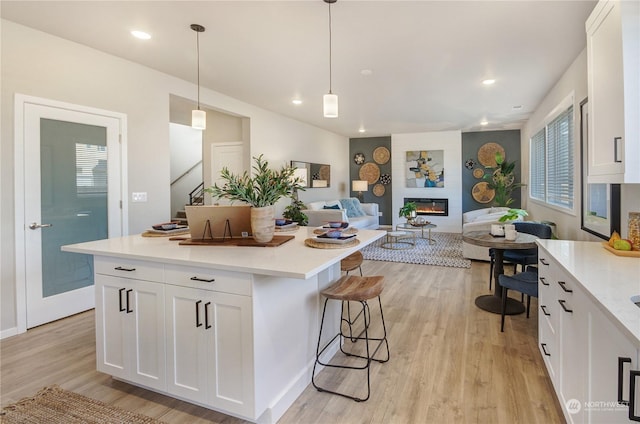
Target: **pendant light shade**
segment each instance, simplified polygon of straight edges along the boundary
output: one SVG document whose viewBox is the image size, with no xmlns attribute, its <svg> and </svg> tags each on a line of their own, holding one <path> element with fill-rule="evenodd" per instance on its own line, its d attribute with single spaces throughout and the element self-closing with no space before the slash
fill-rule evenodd
<svg viewBox="0 0 640 424">
<path fill-rule="evenodd" d="M 205 27 L 197 24 L 193 24 L 189 26 L 192 30 L 196 32 L 197 63 L 197 109 L 192 111 L 192 128 L 200 130 L 206 130 L 206 112 L 200 109 L 200 68 L 199 45 L 199 34 L 205 31 Z"/>
<path fill-rule="evenodd" d="M 328 4 L 329 8 L 329 87 L 329 93 L 323 96 L 323 112 L 325 118 L 338 118 L 338 96 L 332 93 L 332 43 L 331 8 L 331 4 L 336 2 L 338 0 L 323 0 Z"/>
</svg>

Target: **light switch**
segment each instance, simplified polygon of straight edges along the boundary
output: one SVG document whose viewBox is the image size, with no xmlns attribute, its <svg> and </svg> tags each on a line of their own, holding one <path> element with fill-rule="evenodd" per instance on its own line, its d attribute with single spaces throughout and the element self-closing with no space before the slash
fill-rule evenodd
<svg viewBox="0 0 640 424">
<path fill-rule="evenodd" d="M 147 202 L 147 192 L 132 192 L 132 202 Z"/>
</svg>

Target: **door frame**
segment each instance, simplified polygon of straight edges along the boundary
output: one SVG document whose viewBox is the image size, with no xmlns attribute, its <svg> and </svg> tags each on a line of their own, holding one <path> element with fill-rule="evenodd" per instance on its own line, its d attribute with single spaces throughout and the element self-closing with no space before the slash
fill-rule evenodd
<svg viewBox="0 0 640 424">
<path fill-rule="evenodd" d="M 121 235 L 128 235 L 127 156 L 127 116 L 121 113 L 42 98 L 15 93 L 14 102 L 14 184 L 15 256 L 16 278 L 15 282 L 16 308 L 16 326 L 18 335 L 27 331 L 26 283 L 26 259 L 28 252 L 26 251 L 25 234 L 26 225 L 25 220 L 25 178 L 24 125 L 25 105 L 32 104 L 78 112 L 99 115 L 117 119 L 120 123 L 120 141 L 119 146 L 120 174 L 119 178 L 121 193 L 120 208 L 121 220 Z"/>
</svg>

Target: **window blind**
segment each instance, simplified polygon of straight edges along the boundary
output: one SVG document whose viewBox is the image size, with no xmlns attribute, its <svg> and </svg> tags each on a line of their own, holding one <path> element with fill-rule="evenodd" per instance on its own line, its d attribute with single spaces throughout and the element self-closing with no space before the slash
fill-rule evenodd
<svg viewBox="0 0 640 424">
<path fill-rule="evenodd" d="M 545 182 L 546 176 L 545 172 L 546 166 L 545 143 L 546 141 L 545 132 L 544 128 L 535 134 L 531 140 L 531 151 L 530 155 L 531 159 L 530 172 L 530 197 L 543 201 L 545 201 Z"/>
</svg>

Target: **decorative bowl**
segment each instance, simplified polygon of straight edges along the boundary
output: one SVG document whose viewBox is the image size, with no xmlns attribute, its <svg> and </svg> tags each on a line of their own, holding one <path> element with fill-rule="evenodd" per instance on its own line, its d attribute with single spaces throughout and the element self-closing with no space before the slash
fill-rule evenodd
<svg viewBox="0 0 640 424">
<path fill-rule="evenodd" d="M 342 227 L 343 223 L 340 221 L 330 221 L 328 223 L 331 228 L 338 228 Z"/>
<path fill-rule="evenodd" d="M 329 230 L 331 231 L 327 231 L 326 236 L 330 238 L 340 238 L 342 235 L 342 231 L 336 230 Z"/>
<path fill-rule="evenodd" d="M 278 225 L 284 225 L 288 222 L 287 221 L 286 219 L 278 218 L 279 219 L 275 219 L 275 224 Z"/>
</svg>

